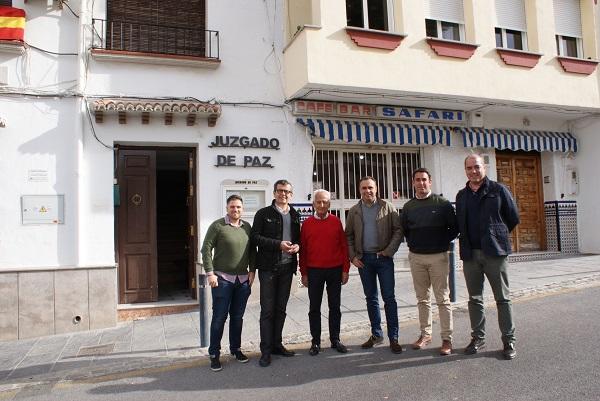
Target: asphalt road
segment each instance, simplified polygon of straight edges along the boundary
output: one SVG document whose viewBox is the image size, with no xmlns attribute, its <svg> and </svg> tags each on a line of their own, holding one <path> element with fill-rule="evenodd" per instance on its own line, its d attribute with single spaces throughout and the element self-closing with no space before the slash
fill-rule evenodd
<svg viewBox="0 0 600 401">
<path fill-rule="evenodd" d="M 458 352 L 448 357 L 438 357 L 439 339 L 424 351 L 407 350 L 401 355 L 392 355 L 386 345 L 365 352 L 357 346 L 366 338 L 345 336 L 344 340 L 352 351 L 345 356 L 329 350 L 315 357 L 308 356 L 308 345 L 296 347 L 298 355 L 292 358 L 275 357 L 270 368 L 260 368 L 257 364 L 258 355 L 253 355 L 249 364 L 241 364 L 225 358 L 223 372 L 212 373 L 205 362 L 186 368 L 141 372 L 88 383 L 57 384 L 28 388 L 15 393 L 0 394 L 0 399 L 27 399 L 48 401 L 89 400 L 195 400 L 256 400 L 265 401 L 310 400 L 343 401 L 366 400 L 495 400 L 569 400 L 600 400 L 600 286 L 520 301 L 514 305 L 517 328 L 517 358 L 512 361 L 503 361 L 499 351 L 501 347 L 494 308 L 489 308 L 488 321 L 487 349 L 474 356 L 466 356 Z M 455 346 L 464 347 L 469 340 L 468 315 L 463 312 L 455 314 Z M 416 323 L 401 326 L 401 342 L 407 345 L 418 333 Z"/>
</svg>

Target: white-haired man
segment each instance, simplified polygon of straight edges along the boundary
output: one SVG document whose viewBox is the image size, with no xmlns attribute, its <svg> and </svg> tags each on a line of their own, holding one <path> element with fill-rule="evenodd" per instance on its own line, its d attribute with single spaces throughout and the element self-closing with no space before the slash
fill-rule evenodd
<svg viewBox="0 0 600 401">
<path fill-rule="evenodd" d="M 327 287 L 327 292 L 329 312 L 329 334 L 331 347 L 341 353 L 347 353 L 347 348 L 340 340 L 340 332 L 341 312 L 340 308 L 341 288 L 348 280 L 350 267 L 346 237 L 340 219 L 329 213 L 331 195 L 328 191 L 320 189 L 315 192 L 313 198 L 314 215 L 307 219 L 302 225 L 300 237 L 300 269 L 303 285 L 308 287 L 309 301 L 309 321 L 312 343 L 309 354 L 315 357 L 321 350 L 320 344 L 321 328 L 321 314 L 320 310 L 325 284 Z"/>
</svg>

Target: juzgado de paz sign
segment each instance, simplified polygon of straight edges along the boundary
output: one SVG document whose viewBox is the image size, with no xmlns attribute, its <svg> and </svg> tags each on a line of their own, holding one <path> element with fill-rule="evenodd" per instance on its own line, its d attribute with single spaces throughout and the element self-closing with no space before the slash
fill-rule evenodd
<svg viewBox="0 0 600 401">
<path fill-rule="evenodd" d="M 208 147 L 215 148 L 221 147 L 228 148 L 241 148 L 245 149 L 249 148 L 277 150 L 280 148 L 280 141 L 276 138 L 251 137 L 245 136 L 215 136 L 215 140 Z M 275 167 L 271 163 L 271 156 L 244 155 L 239 162 L 236 155 L 217 154 L 217 160 L 216 167 L 258 167 L 271 168 Z"/>
</svg>

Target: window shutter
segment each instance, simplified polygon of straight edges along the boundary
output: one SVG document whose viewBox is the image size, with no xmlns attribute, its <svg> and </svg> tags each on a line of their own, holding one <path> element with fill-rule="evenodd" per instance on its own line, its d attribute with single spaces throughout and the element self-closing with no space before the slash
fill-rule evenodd
<svg viewBox="0 0 600 401">
<path fill-rule="evenodd" d="M 426 5 L 426 18 L 429 19 L 439 20 L 456 23 L 464 24 L 464 17 L 463 0 L 426 0 L 425 7 Z"/>
<path fill-rule="evenodd" d="M 553 0 L 555 25 L 556 34 L 564 36 L 576 37 L 581 38 L 582 36 L 581 12 L 580 5 L 580 0 Z"/>
<path fill-rule="evenodd" d="M 527 30 L 524 0 L 495 0 L 496 15 L 497 21 L 497 27 L 526 32 Z"/>
</svg>

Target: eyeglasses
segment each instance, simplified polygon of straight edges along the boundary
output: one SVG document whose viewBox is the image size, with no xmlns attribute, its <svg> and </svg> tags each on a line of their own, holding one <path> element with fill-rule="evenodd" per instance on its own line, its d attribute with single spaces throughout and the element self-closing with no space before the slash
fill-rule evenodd
<svg viewBox="0 0 600 401">
<path fill-rule="evenodd" d="M 276 189 L 276 191 L 275 192 L 279 194 L 291 195 L 293 192 L 290 190 L 280 189 Z"/>
</svg>

